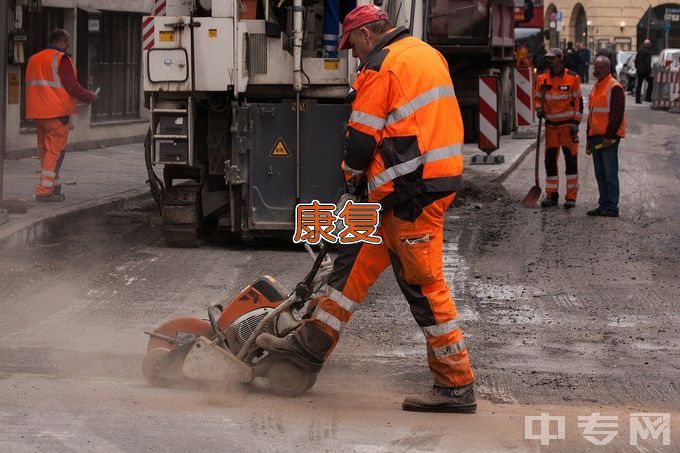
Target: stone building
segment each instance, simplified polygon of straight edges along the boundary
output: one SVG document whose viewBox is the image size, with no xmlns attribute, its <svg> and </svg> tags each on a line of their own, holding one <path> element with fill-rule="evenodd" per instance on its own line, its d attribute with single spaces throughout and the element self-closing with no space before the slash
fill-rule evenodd
<svg viewBox="0 0 680 453">
<path fill-rule="evenodd" d="M 587 41 L 590 48 L 595 49 L 611 45 L 620 50 L 635 50 L 647 36 L 652 39 L 656 51 L 666 47 L 680 47 L 680 4 L 657 0 L 545 0 L 545 26 L 550 32 L 550 44 L 563 46 L 569 41 L 576 43 Z M 664 27 L 666 23 L 671 27 L 666 34 Z"/>
<path fill-rule="evenodd" d="M 7 108 L 7 153 L 9 158 L 36 154 L 36 140 L 32 122 L 25 119 L 24 77 L 26 62 L 31 55 L 45 48 L 50 31 L 55 28 L 65 28 L 71 35 L 71 52 L 80 84 L 92 90 L 101 88 L 98 101 L 90 106 L 79 105 L 78 114 L 73 116 L 68 149 L 82 149 L 142 140 L 148 127 L 148 113 L 143 106 L 141 63 L 141 19 L 152 10 L 153 0 L 15 0 L 10 2 L 7 17 L 10 32 Z"/>
</svg>

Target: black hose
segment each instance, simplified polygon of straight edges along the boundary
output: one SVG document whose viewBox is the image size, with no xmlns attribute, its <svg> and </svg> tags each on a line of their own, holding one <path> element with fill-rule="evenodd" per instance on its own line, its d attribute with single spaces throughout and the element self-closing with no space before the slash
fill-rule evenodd
<svg viewBox="0 0 680 453">
<path fill-rule="evenodd" d="M 151 128 L 149 128 L 144 144 L 145 151 L 144 154 L 148 178 L 146 182 L 149 184 L 151 193 L 156 203 L 159 214 L 162 215 L 165 193 L 165 187 L 162 181 L 157 176 L 153 169 L 152 160 L 151 136 L 152 132 Z"/>
</svg>

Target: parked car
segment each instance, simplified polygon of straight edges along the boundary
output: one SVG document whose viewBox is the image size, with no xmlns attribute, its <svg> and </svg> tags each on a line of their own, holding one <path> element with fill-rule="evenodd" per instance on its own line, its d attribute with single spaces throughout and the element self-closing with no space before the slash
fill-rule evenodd
<svg viewBox="0 0 680 453">
<path fill-rule="evenodd" d="M 619 51 L 616 56 L 616 61 L 615 68 L 616 70 L 615 75 L 618 77 L 622 70 L 624 65 L 629 59 L 635 55 L 635 53 L 631 51 Z"/>
<path fill-rule="evenodd" d="M 618 73 L 618 79 L 626 91 L 635 91 L 636 80 L 635 53 L 628 58 L 621 68 Z"/>
</svg>

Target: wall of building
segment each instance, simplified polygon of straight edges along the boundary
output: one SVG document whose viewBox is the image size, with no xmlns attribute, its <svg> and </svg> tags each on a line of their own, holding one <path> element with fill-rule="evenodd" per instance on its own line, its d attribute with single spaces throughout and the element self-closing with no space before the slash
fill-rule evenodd
<svg viewBox="0 0 680 453">
<path fill-rule="evenodd" d="M 581 5 L 585 9 L 587 20 L 592 23 L 588 28 L 588 37 L 592 47 L 597 48 L 599 43 L 609 42 L 614 43 L 618 41 L 622 43 L 629 40 L 630 44 L 630 50 L 636 50 L 637 25 L 649 6 L 653 7 L 673 2 L 657 0 L 572 0 L 545 0 L 545 10 L 547 14 L 551 7 L 556 7 L 563 15 L 563 28 L 560 34 L 560 42 L 584 42 L 584 36 L 574 36 L 574 16 L 578 10 L 577 5 Z M 626 24 L 622 27 L 622 22 Z"/>
<path fill-rule="evenodd" d="M 79 105 L 78 114 L 72 117 L 69 144 L 69 150 L 85 149 L 139 141 L 144 137 L 148 128 L 149 113 L 143 106 L 141 71 L 139 71 L 139 114 L 134 118 L 127 118 L 115 121 L 104 121 L 92 122 L 91 106 Z M 75 66 L 77 66 L 78 40 L 78 8 L 90 10 L 127 12 L 146 14 L 152 10 L 154 0 L 43 0 L 42 7 L 64 8 L 64 28 L 71 34 L 72 40 L 70 52 Z M 20 103 L 9 103 L 7 107 L 7 158 L 24 157 L 37 154 L 34 128 L 26 125 L 22 126 L 21 109 Z M 8 80 L 20 78 L 22 65 L 10 64 L 8 68 Z M 96 86 L 85 87 L 94 90 Z"/>
</svg>

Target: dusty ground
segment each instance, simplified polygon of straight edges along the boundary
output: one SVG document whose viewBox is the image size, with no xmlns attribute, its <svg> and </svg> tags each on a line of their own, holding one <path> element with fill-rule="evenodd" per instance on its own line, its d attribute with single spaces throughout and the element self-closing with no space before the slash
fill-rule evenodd
<svg viewBox="0 0 680 453">
<path fill-rule="evenodd" d="M 258 275 L 269 273 L 291 288 L 302 276 L 310 259 L 297 248 L 271 241 L 247 241 L 237 245 L 216 241 L 194 250 L 169 249 L 149 221 L 151 204 L 144 201 L 58 227 L 25 248 L 0 250 L 0 451 L 166 451 L 218 449 L 229 451 L 444 451 L 539 450 L 540 442 L 524 440 L 524 416 L 546 412 L 567 417 L 567 440 L 551 442 L 550 449 L 568 451 L 592 449 L 576 426 L 577 416 L 597 412 L 619 416 L 619 434 L 605 450 L 629 450 L 628 421 L 629 412 L 670 412 L 674 420 L 680 419 L 680 237 L 678 180 L 680 176 L 680 116 L 633 107 L 629 109 L 629 133 L 621 152 L 622 203 L 621 219 L 587 218 L 584 211 L 594 206 L 597 191 L 588 158 L 581 154 L 581 193 L 576 210 L 526 210 L 518 203 L 532 184 L 532 160 L 528 158 L 502 186 L 470 178 L 469 187 L 448 215 L 445 268 L 460 310 L 477 377 L 480 406 L 476 416 L 409 414 L 399 410 L 403 395 L 426 389 L 431 384 L 424 358 L 424 341 L 388 271 L 382 278 L 348 327 L 338 349 L 310 392 L 296 399 L 281 398 L 240 387 L 225 389 L 153 389 L 141 377 L 141 361 L 147 341 L 142 332 L 175 315 L 204 315 L 207 303 L 232 295 Z M 680 438 L 674 429 L 671 447 L 650 439 L 640 442 L 644 451 L 678 451 Z"/>
</svg>

